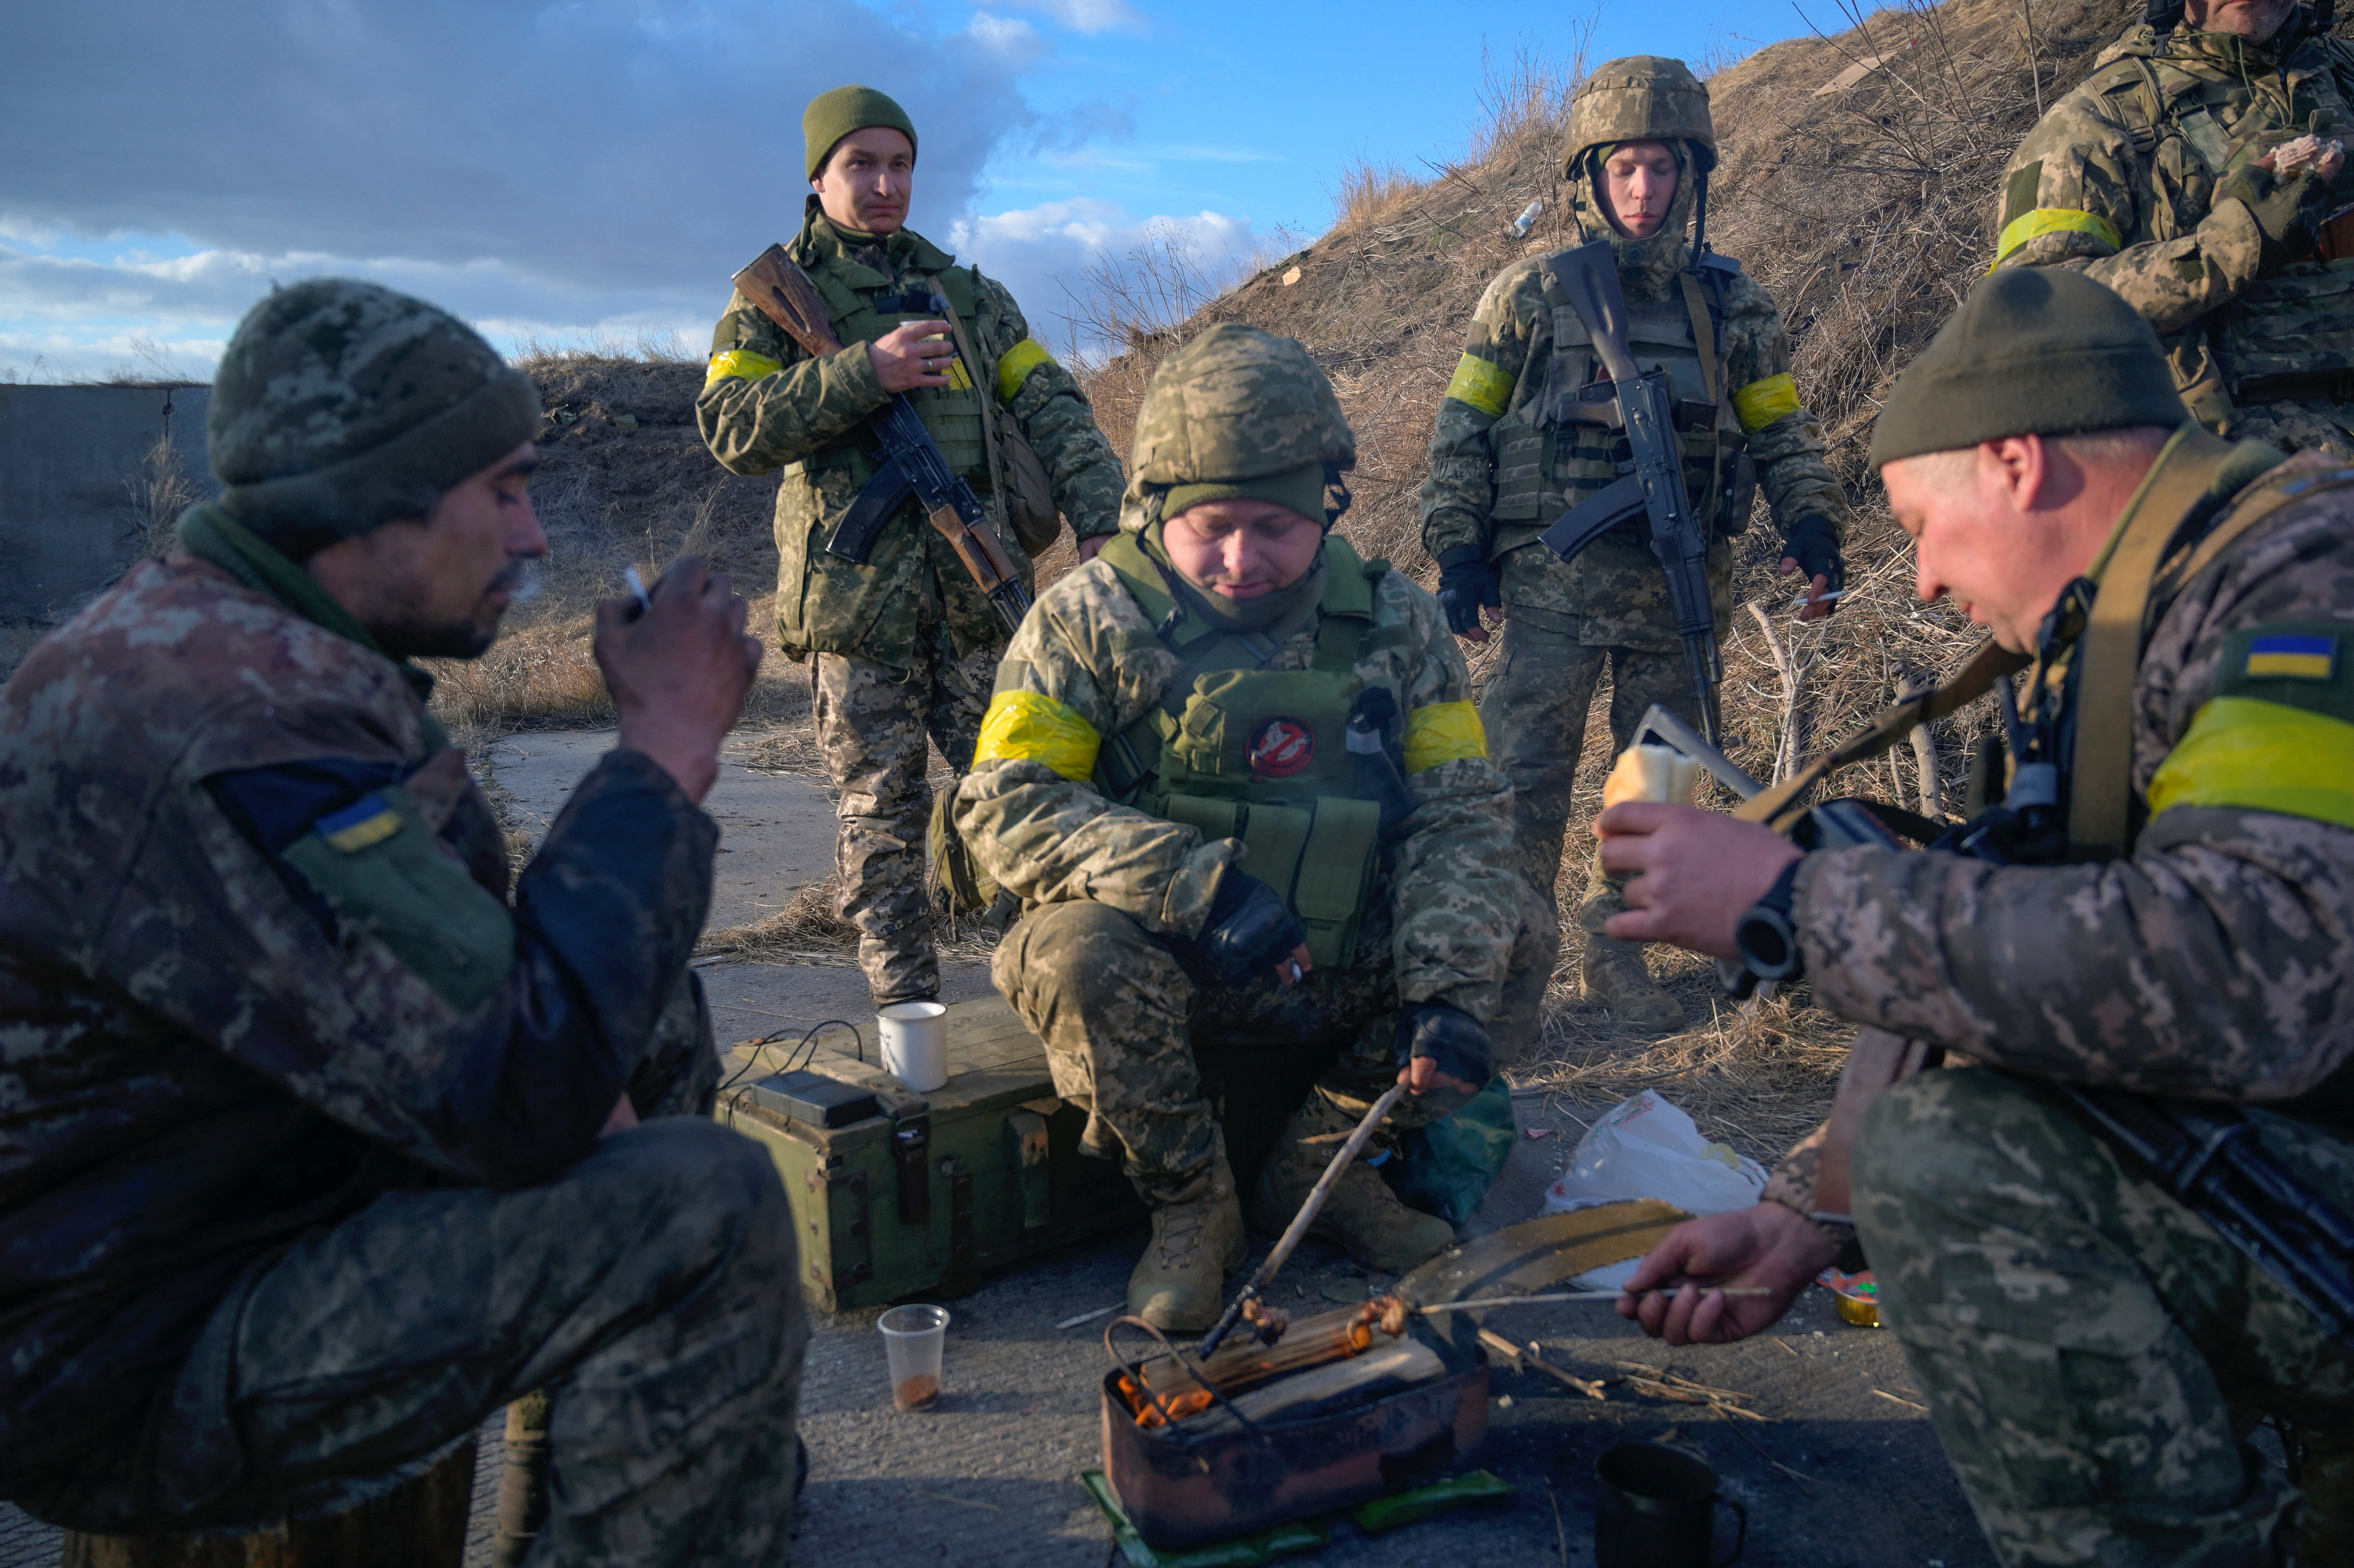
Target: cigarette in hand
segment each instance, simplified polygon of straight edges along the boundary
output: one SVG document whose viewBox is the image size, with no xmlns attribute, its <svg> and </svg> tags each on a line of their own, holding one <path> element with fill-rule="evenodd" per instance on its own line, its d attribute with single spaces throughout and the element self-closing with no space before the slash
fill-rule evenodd
<svg viewBox="0 0 2354 1568">
<path fill-rule="evenodd" d="M 633 564 L 625 567 L 623 575 L 625 585 L 635 599 L 642 613 L 651 609 L 651 596 L 637 567 Z"/>
</svg>

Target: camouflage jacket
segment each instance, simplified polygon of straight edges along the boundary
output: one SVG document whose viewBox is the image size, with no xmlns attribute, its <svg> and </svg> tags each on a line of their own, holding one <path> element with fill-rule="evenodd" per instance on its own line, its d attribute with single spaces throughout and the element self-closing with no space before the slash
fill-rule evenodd
<svg viewBox="0 0 2354 1568">
<path fill-rule="evenodd" d="M 0 1482 L 137 1425 L 222 1296 L 305 1231 L 358 1211 L 387 1188 L 449 1182 L 518 1185 L 546 1179 L 590 1150 L 684 972 L 708 902 L 716 828 L 647 757 L 616 750 L 588 775 L 513 891 L 496 821 L 412 683 L 316 586 L 298 608 L 272 590 L 308 576 L 246 535 L 243 546 L 149 560 L 34 650 L 0 693 Z M 207 535 L 194 515 L 182 528 L 192 549 Z"/>
<path fill-rule="evenodd" d="M 2182 26 L 2165 38 L 2141 25 L 2104 52 L 2091 76 L 2048 111 L 2009 159 L 1999 219 L 1996 266 L 2069 265 L 2110 288 L 2137 307 L 2168 343 L 2179 386 L 2201 420 L 2216 425 L 2229 414 L 2228 390 L 2244 377 L 2348 368 L 2354 322 L 2354 268 L 2315 260 L 2265 262 L 2262 233 L 2243 201 L 2214 198 L 2220 181 L 2313 127 L 2340 138 L 2354 129 L 2354 47 L 2329 36 L 2303 38 L 2277 61 L 2264 45 Z M 2354 172 L 2346 173 L 2311 211 L 2332 212 L 2354 197 Z"/>
<path fill-rule="evenodd" d="M 1999 866 L 1954 855 L 1847 848 L 1809 854 L 1797 879 L 1796 916 L 1817 1000 L 1840 1015 L 2030 1074 L 2161 1094 L 2277 1104 L 2313 1093 L 2354 1056 L 2354 489 L 2302 493 L 2234 541 L 2158 609 L 2134 683 L 2132 785 L 2156 812 L 2124 859 L 2053 866 Z M 2284 463 L 2249 489 L 2354 479 L 2318 453 Z"/>
<path fill-rule="evenodd" d="M 776 615 L 786 652 L 845 652 L 904 668 L 914 663 L 919 621 L 944 619 L 960 655 L 1002 641 L 1002 625 L 952 550 L 910 500 L 882 530 L 864 565 L 831 555 L 822 547 L 833 526 L 875 471 L 858 429 L 887 397 L 860 337 L 832 356 L 815 360 L 738 292 L 714 330 L 710 373 L 696 405 L 699 427 L 714 456 L 733 472 L 752 476 L 784 469 L 774 519 L 780 569 Z M 1055 502 L 1079 537 L 1115 532 L 1123 480 L 1118 459 L 1097 427 L 1086 395 L 1031 335 L 1020 308 L 1004 288 L 905 229 L 881 242 L 839 230 L 812 207 L 790 252 L 838 306 L 855 298 L 864 307 L 929 288 L 946 274 L 974 301 L 966 331 L 982 359 L 977 390 L 960 368 L 958 390 L 966 397 L 994 396 L 1049 471 Z M 1029 562 L 994 501 L 990 466 L 977 439 L 949 455 L 1000 523 L 999 536 L 1027 577 Z M 883 320 L 921 319 L 927 311 L 891 312 Z"/>
<path fill-rule="evenodd" d="M 1096 747 L 1154 711 L 1182 667 L 1110 567 L 1099 559 L 1074 569 L 1042 595 L 1007 652 L 976 761 L 956 797 L 956 822 L 977 860 L 1027 906 L 1089 898 L 1131 915 L 1154 934 L 1182 941 L 1199 936 L 1225 868 L 1243 856 L 1239 840 L 1205 841 L 1199 831 L 1107 800 L 1091 782 Z M 1443 748 L 1463 753 L 1416 770 L 1416 713 L 1478 729 L 1466 665 L 1433 596 L 1394 569 L 1375 584 L 1372 630 L 1362 641 L 1356 674 L 1392 690 L 1406 723 L 1407 782 L 1417 806 L 1395 829 L 1384 874 L 1393 939 L 1387 955 L 1358 954 L 1357 965 L 1393 963 L 1401 1001 L 1445 1001 L 1486 1022 L 1495 1017 L 1505 961 L 1519 928 L 1518 886 L 1510 854 L 1509 783 L 1477 744 Z M 1064 752 L 1050 762 L 1005 742 L 1004 729 L 1017 716 L 1056 732 Z M 1318 651 L 1314 619 L 1261 666 L 1269 671 L 1309 670 Z"/>
<path fill-rule="evenodd" d="M 1475 311 L 1461 361 L 1439 408 L 1421 501 L 1423 545 L 1434 558 L 1458 546 L 1477 546 L 1492 560 L 1520 551 L 1524 581 L 1508 588 L 1508 610 L 1593 645 L 1680 647 L 1655 557 L 1633 528 L 1613 530 L 1568 564 L 1553 559 L 1534 542 L 1554 514 L 1527 520 L 1500 519 L 1496 514 L 1502 467 L 1497 428 L 1567 388 L 1551 387 L 1554 313 L 1544 293 L 1542 257 L 1514 262 L 1490 283 Z M 1843 491 L 1827 467 L 1819 423 L 1801 404 L 1790 375 L 1790 351 L 1783 323 L 1768 291 L 1742 271 L 1713 270 L 1723 304 L 1723 324 L 1715 331 L 1723 382 L 1773 516 L 1785 532 L 1806 515 L 1820 515 L 1843 536 L 1850 511 Z M 1689 249 L 1679 244 L 1668 266 L 1619 270 L 1629 305 L 1685 308 L 1678 271 Z M 1608 479 L 1568 484 L 1557 499 L 1563 510 Z M 1730 552 L 1720 542 L 1711 555 L 1713 576 L 1728 577 Z M 1581 429 L 1564 426 L 1546 450 Z"/>
</svg>

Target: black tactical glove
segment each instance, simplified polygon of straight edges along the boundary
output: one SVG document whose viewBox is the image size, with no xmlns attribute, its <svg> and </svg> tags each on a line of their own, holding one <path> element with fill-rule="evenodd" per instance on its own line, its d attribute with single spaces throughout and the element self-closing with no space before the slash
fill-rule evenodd
<svg viewBox="0 0 2354 1568">
<path fill-rule="evenodd" d="M 1394 1047 L 1397 1067 L 1405 1068 L 1414 1058 L 1433 1058 L 1437 1072 L 1478 1088 L 1485 1086 L 1492 1074 L 1492 1048 L 1488 1030 L 1471 1016 L 1447 1003 L 1426 1002 L 1403 1012 L 1398 1022 Z"/>
<path fill-rule="evenodd" d="M 1786 538 L 1784 556 L 1796 561 L 1810 599 L 1814 593 L 1813 579 L 1819 575 L 1827 578 L 1825 593 L 1837 593 L 1844 588 L 1844 564 L 1832 524 L 1821 515 L 1811 514 L 1801 518 L 1790 528 Z M 1834 599 L 1824 607 L 1826 613 L 1835 612 L 1839 602 Z"/>
<path fill-rule="evenodd" d="M 1208 918 L 1194 946 L 1227 986 L 1241 987 L 1265 977 L 1307 940 L 1304 930 L 1271 885 L 1230 866 L 1223 873 Z"/>
<path fill-rule="evenodd" d="M 1438 598 L 1451 630 L 1458 636 L 1483 630 L 1480 608 L 1501 609 L 1500 578 L 1479 545 L 1458 546 L 1441 553 L 1437 558 L 1440 569 Z"/>
<path fill-rule="evenodd" d="M 2283 178 L 2252 164 L 2230 175 L 2217 185 L 2212 200 L 2237 199 L 2248 207 L 2264 237 L 2264 261 L 2279 264 L 2311 247 L 2305 206 L 2318 184 L 2317 172 L 2309 164 Z"/>
</svg>

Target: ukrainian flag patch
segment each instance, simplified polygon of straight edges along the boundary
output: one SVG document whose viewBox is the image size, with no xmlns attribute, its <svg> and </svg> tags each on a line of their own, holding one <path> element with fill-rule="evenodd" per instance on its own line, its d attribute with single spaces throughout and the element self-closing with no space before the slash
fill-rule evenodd
<svg viewBox="0 0 2354 1568">
<path fill-rule="evenodd" d="M 2282 678 L 2327 682 L 2335 673 L 2336 635 L 2271 632 L 2258 635 L 2249 641 L 2242 673 L 2250 679 Z"/>
<path fill-rule="evenodd" d="M 386 841 L 400 830 L 401 819 L 398 811 L 379 794 L 371 793 L 352 805 L 318 819 L 313 831 L 331 849 L 350 855 Z"/>
</svg>

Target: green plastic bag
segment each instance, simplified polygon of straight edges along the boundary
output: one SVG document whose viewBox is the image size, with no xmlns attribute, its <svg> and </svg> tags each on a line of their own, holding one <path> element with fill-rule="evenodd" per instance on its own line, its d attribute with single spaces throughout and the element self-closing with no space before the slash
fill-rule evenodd
<svg viewBox="0 0 2354 1568">
<path fill-rule="evenodd" d="M 1402 1141 L 1399 1158 L 1385 1162 L 1383 1171 L 1402 1201 L 1461 1227 L 1476 1211 L 1509 1160 L 1517 1134 L 1509 1083 L 1500 1075 L 1450 1117 L 1409 1132 Z"/>
</svg>

